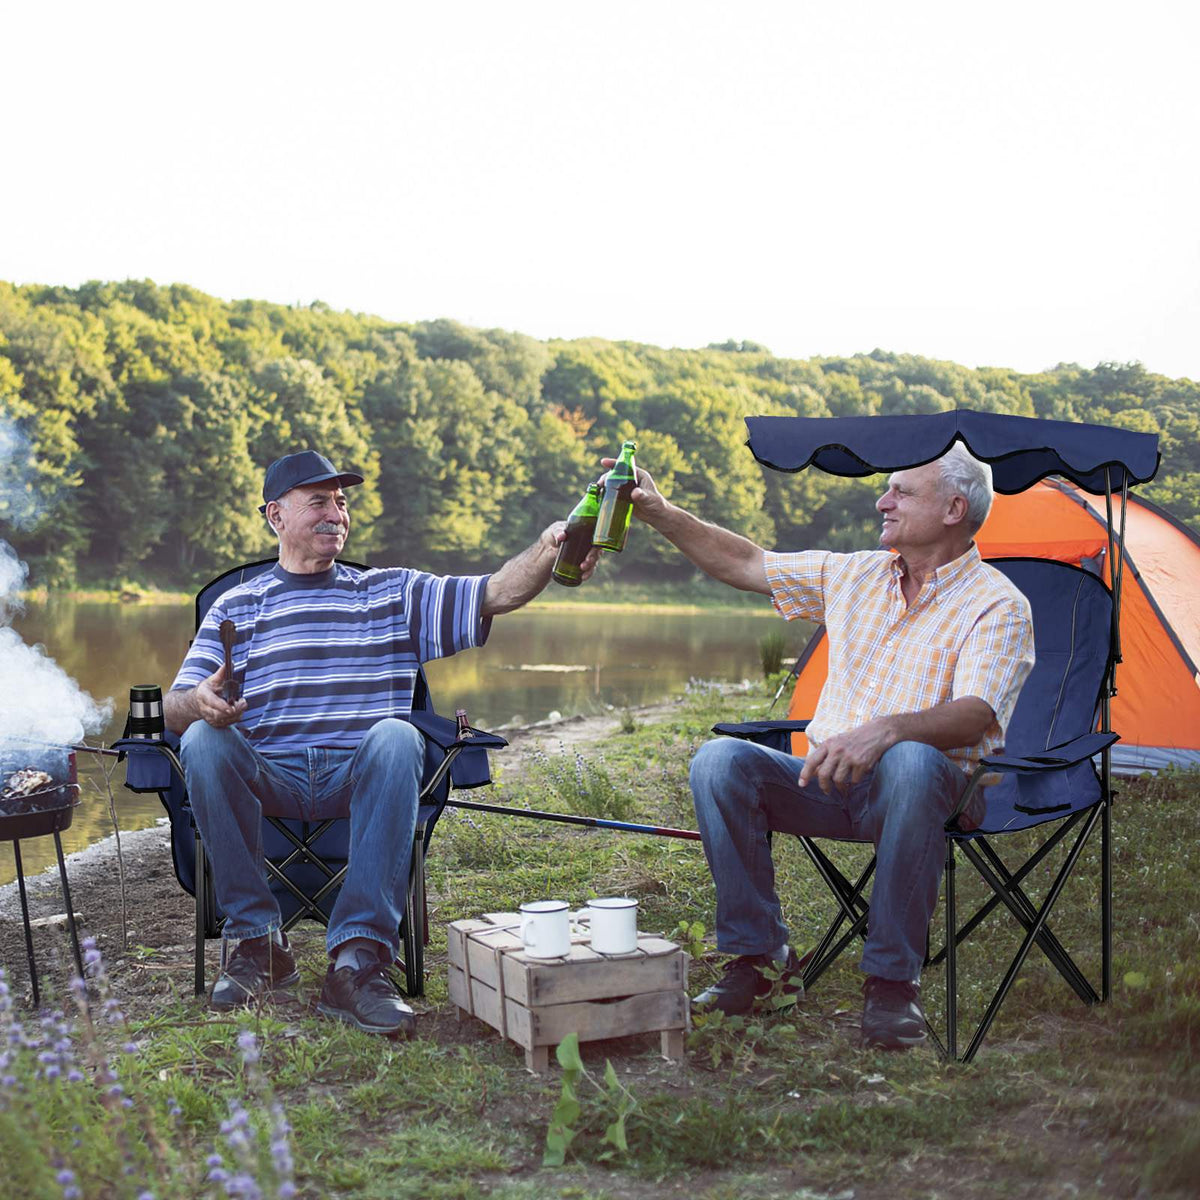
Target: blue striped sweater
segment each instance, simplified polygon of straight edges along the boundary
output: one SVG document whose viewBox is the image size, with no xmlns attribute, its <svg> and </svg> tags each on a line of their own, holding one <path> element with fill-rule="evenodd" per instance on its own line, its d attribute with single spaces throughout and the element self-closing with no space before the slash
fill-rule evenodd
<svg viewBox="0 0 1200 1200">
<path fill-rule="evenodd" d="M 403 568 L 361 569 L 338 564 L 317 575 L 297 575 L 278 566 L 223 593 L 209 609 L 171 689 L 192 688 L 219 669 L 224 657 L 218 631 L 222 620 L 232 619 L 237 631 L 233 654 L 234 672 L 248 705 L 238 727 L 259 750 L 288 750 L 313 746 L 355 748 L 371 725 L 388 716 L 405 717 L 411 709 L 418 664 L 485 644 L 491 620 L 480 615 L 487 576 L 439 577 Z"/>
</svg>

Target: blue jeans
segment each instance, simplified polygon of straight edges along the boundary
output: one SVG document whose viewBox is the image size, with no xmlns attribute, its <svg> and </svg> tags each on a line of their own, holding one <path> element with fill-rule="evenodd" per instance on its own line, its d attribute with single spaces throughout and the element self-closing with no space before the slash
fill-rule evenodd
<svg viewBox="0 0 1200 1200">
<path fill-rule="evenodd" d="M 699 826 L 717 894 L 717 938 L 719 951 L 739 955 L 772 953 L 789 939 L 775 887 L 768 831 L 874 842 L 877 860 L 870 906 L 869 930 L 860 966 L 868 974 L 896 980 L 917 980 L 925 957 L 928 925 L 935 907 L 944 863 L 944 825 L 967 784 L 967 776 L 937 749 L 919 742 L 899 742 L 883 755 L 873 772 L 844 795 L 822 793 L 815 779 L 802 789 L 798 781 L 804 759 L 738 739 L 720 738 L 705 744 L 692 761 L 690 779 Z"/>
<path fill-rule="evenodd" d="M 198 719 L 182 736 L 182 760 L 191 806 L 211 863 L 215 897 L 227 918 L 223 936 L 239 939 L 260 936 L 282 927 L 280 908 L 266 881 L 261 824 L 264 814 L 306 821 L 350 818 L 348 868 L 330 917 L 326 940 L 330 953 L 350 938 L 365 937 L 385 945 L 393 959 L 399 954 L 398 931 L 405 905 L 424 760 L 424 736 L 409 722 L 388 718 L 373 725 L 356 749 L 314 748 L 262 754 L 235 727 L 217 729 Z"/>
</svg>

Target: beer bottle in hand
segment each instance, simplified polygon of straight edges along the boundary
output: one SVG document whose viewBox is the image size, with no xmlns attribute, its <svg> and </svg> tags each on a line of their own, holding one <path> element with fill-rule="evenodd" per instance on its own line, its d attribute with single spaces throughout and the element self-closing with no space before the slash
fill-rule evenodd
<svg viewBox="0 0 1200 1200">
<path fill-rule="evenodd" d="M 560 545 L 551 578 L 562 585 L 572 587 L 579 586 L 582 581 L 581 564 L 592 547 L 597 514 L 600 506 L 600 484 L 593 483 L 589 485 L 584 495 L 571 513 L 567 521 L 566 538 Z"/>
<path fill-rule="evenodd" d="M 623 549 L 632 513 L 631 494 L 636 482 L 636 469 L 634 459 L 636 442 L 624 441 L 618 460 L 608 475 L 604 487 L 604 492 L 596 522 L 593 544 L 609 551 L 618 552 Z"/>
</svg>

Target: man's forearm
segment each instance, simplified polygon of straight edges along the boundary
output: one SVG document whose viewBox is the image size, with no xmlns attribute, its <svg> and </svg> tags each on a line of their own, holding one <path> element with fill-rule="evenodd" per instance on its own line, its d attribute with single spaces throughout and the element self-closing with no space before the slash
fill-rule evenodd
<svg viewBox="0 0 1200 1200">
<path fill-rule="evenodd" d="M 980 698 L 971 696 L 944 703 L 920 712 L 896 714 L 879 719 L 887 726 L 893 744 L 903 741 L 922 742 L 943 751 L 976 745 L 983 737 L 994 720 L 994 715 L 990 706 Z"/>
<path fill-rule="evenodd" d="M 740 589 L 770 595 L 771 588 L 766 578 L 762 548 L 749 539 L 702 520 L 675 505 L 665 502 L 661 513 L 654 516 L 650 523 L 689 558 L 696 566 L 715 579 Z"/>
<path fill-rule="evenodd" d="M 539 594 L 549 583 L 558 548 L 547 545 L 543 538 L 511 559 L 489 577 L 485 590 L 481 611 L 482 616 L 492 616 L 512 611 L 522 606 Z"/>
<path fill-rule="evenodd" d="M 163 698 L 163 706 L 164 722 L 167 729 L 180 735 L 195 721 L 201 718 L 195 688 L 168 691 Z"/>
</svg>

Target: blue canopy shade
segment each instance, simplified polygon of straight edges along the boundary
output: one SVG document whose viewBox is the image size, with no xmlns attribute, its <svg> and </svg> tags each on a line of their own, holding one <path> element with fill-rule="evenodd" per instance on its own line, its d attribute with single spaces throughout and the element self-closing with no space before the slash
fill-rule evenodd
<svg viewBox="0 0 1200 1200">
<path fill-rule="evenodd" d="M 863 417 L 813 418 L 778 416 L 748 417 L 749 445 L 758 462 L 773 469 L 794 472 L 812 466 L 833 475 L 856 477 L 914 467 L 939 458 L 959 438 L 975 457 L 991 464 L 995 492 L 1017 494 L 1048 475 L 1065 476 L 1087 492 L 1104 495 L 1107 475 L 1113 490 L 1153 479 L 1160 459 L 1157 434 L 1138 433 L 1112 427 L 1022 417 L 961 409 L 937 413 Z"/>
</svg>

